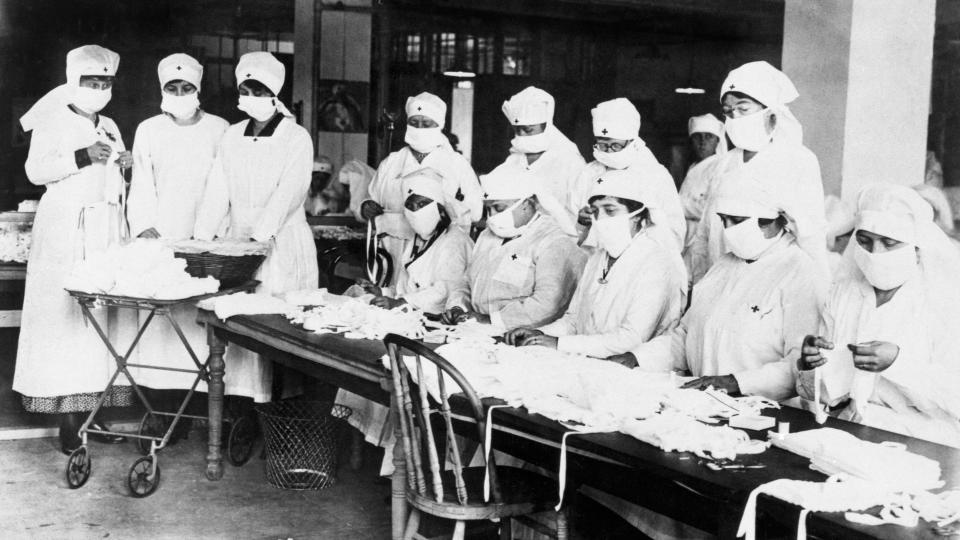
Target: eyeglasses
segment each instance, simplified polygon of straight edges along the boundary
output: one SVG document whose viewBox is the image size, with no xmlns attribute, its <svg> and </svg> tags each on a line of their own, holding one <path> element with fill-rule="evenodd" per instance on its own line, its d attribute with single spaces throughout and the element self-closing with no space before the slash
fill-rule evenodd
<svg viewBox="0 0 960 540">
<path fill-rule="evenodd" d="M 594 148 L 603 152 L 618 152 L 622 150 L 628 146 L 632 141 L 627 141 L 625 142 L 596 142 L 593 146 Z"/>
</svg>

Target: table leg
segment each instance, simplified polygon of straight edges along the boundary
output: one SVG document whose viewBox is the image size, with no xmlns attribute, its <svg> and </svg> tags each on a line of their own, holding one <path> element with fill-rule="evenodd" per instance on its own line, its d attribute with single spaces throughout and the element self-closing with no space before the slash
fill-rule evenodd
<svg viewBox="0 0 960 540">
<path fill-rule="evenodd" d="M 402 540 L 407 517 L 407 502 L 405 493 L 407 480 L 406 461 L 403 449 L 403 439 L 399 421 L 394 421 L 395 433 L 395 442 L 393 450 L 394 470 L 391 480 L 392 496 L 391 502 L 392 520 L 392 540 Z M 398 415 L 393 404 L 391 407 L 391 417 L 397 419 Z"/>
<path fill-rule="evenodd" d="M 224 399 L 224 376 L 225 368 L 224 355 L 227 343 L 217 335 L 213 326 L 207 324 L 207 339 L 210 353 L 208 361 L 209 376 L 208 387 L 208 447 L 206 476 L 208 480 L 216 481 L 221 479 L 224 472 L 221 451 L 221 435 Z"/>
</svg>

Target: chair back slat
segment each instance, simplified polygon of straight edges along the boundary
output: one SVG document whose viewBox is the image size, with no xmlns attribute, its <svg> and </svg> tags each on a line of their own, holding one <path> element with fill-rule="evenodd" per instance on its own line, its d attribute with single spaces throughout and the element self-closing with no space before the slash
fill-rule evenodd
<svg viewBox="0 0 960 540">
<path fill-rule="evenodd" d="M 453 462 L 453 471 L 457 496 L 460 504 L 468 504 L 468 499 L 466 487 L 462 472 L 463 467 L 461 457 L 461 453 L 453 427 L 452 422 L 452 414 L 448 400 L 449 396 L 447 392 L 443 372 L 439 365 L 436 366 L 439 383 L 441 412 L 446 426 L 448 450 L 447 454 Z"/>
<path fill-rule="evenodd" d="M 463 463 L 453 427 L 453 413 L 450 405 L 446 377 L 455 382 L 470 406 L 470 413 L 475 423 L 477 440 L 484 441 L 485 417 L 483 406 L 475 391 L 463 375 L 448 361 L 421 343 L 395 334 L 388 334 L 384 339 L 389 355 L 392 372 L 394 402 L 403 441 L 402 449 L 413 456 L 407 456 L 408 477 L 413 475 L 416 479 L 407 483 L 409 491 L 425 496 L 426 476 L 422 466 L 429 462 L 433 494 L 440 502 L 444 493 L 456 493 L 456 500 L 463 505 L 468 504 L 468 489 L 463 473 Z M 433 363 L 438 370 L 439 408 L 443 422 L 431 423 L 431 397 L 424 377 L 421 359 Z M 452 462 L 453 486 L 444 485 L 444 478 L 441 474 L 442 465 L 439 458 L 434 430 L 443 428 L 446 432 L 447 452 Z M 485 462 L 488 472 L 492 504 L 502 502 L 494 461 L 492 457 Z M 404 359 L 407 350 L 406 358 L 416 356 L 416 382 Z M 415 385 L 419 394 L 419 408 L 413 408 L 411 394 Z"/>
<path fill-rule="evenodd" d="M 421 383 L 417 385 L 419 392 L 421 412 L 421 423 L 422 429 L 426 436 L 425 446 L 430 468 L 431 474 L 432 485 L 434 497 L 437 502 L 442 502 L 444 493 L 441 474 L 441 469 L 431 419 L 431 413 L 430 406 L 426 384 Z M 421 357 L 417 354 L 416 363 L 417 381 L 424 381 Z"/>
</svg>

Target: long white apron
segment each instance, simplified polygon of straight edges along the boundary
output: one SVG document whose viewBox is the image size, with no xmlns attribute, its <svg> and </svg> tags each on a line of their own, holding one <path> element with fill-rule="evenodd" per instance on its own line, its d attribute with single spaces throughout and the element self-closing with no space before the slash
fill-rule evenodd
<svg viewBox="0 0 960 540">
<path fill-rule="evenodd" d="M 13 385 L 14 390 L 25 396 L 37 398 L 49 398 L 103 392 L 115 365 L 104 344 L 84 319 L 79 305 L 63 290 L 63 282 L 73 266 L 84 254 L 84 238 L 88 247 L 100 243 L 106 245 L 108 239 L 94 239 L 94 225 L 81 220 L 85 207 L 116 200 L 119 170 L 114 164 L 94 163 L 78 169 L 75 157 L 76 151 L 101 141 L 113 146 L 116 152 L 124 149 L 119 131 L 112 120 L 100 115 L 97 125 L 65 108 L 53 121 L 34 130 L 26 166 L 27 176 L 33 184 L 46 186 L 46 191 L 41 198 L 34 223 L 32 247 L 28 262 L 24 304 Z M 93 309 L 94 315 L 111 338 L 117 338 L 118 321 L 128 314 L 104 308 Z M 35 412 L 74 412 L 70 410 L 39 410 Z M 89 409 L 92 403 L 87 404 L 75 410 Z M 126 380 L 122 377 L 116 383 L 125 384 Z"/>
</svg>

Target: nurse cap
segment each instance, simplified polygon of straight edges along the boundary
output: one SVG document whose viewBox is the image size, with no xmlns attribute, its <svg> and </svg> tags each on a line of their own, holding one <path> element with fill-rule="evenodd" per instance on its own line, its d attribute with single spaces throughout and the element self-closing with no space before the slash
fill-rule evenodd
<svg viewBox="0 0 960 540">
<path fill-rule="evenodd" d="M 116 53 L 98 45 L 84 45 L 68 52 L 66 56 L 66 73 L 68 85 L 79 86 L 79 81 L 82 76 L 115 76 L 119 66 L 120 56 Z"/>
<path fill-rule="evenodd" d="M 203 71 L 203 67 L 195 58 L 183 53 L 176 53 L 166 57 L 159 62 L 157 71 L 161 89 L 170 81 L 178 80 L 182 80 L 191 84 L 199 90 L 200 90 Z"/>
<path fill-rule="evenodd" d="M 661 202 L 657 196 L 656 191 L 650 188 L 639 172 L 629 168 L 620 170 L 611 170 L 604 173 L 593 182 L 588 196 L 588 200 L 598 197 L 614 197 L 626 199 L 642 203 L 646 208 L 655 209 L 661 207 Z"/>
<path fill-rule="evenodd" d="M 723 137 L 723 123 L 712 114 L 708 113 L 703 115 L 690 117 L 688 121 L 688 136 L 691 136 L 695 133 L 709 133 L 721 138 Z"/>
<path fill-rule="evenodd" d="M 446 206 L 446 199 L 442 184 L 443 178 L 439 172 L 431 168 L 421 168 L 402 177 L 401 184 L 404 200 L 414 194 L 429 198 L 442 206 Z"/>
<path fill-rule="evenodd" d="M 890 183 L 879 183 L 865 187 L 860 193 L 857 200 L 857 215 L 856 230 L 863 230 L 920 247 L 925 235 L 918 232 L 933 224 L 933 209 L 917 192 L 909 187 Z"/>
<path fill-rule="evenodd" d="M 248 80 L 254 80 L 259 82 L 269 89 L 275 96 L 279 95 L 285 79 L 285 66 L 269 52 L 251 52 L 240 56 L 235 72 L 238 87 L 242 83 Z"/>
<path fill-rule="evenodd" d="M 633 140 L 638 136 L 641 124 L 641 115 L 633 104 L 627 98 L 617 98 L 599 104 L 591 111 L 594 137 L 605 137 L 622 140 Z"/>
<path fill-rule="evenodd" d="M 778 108 L 795 100 L 799 95 L 795 86 L 786 74 L 764 61 L 758 61 L 745 64 L 731 71 L 726 78 L 721 87 L 720 97 L 721 103 L 727 92 L 736 92 L 744 94 L 770 108 Z"/>
<path fill-rule="evenodd" d="M 480 177 L 484 200 L 516 200 L 529 198 L 535 194 L 537 182 L 533 175 L 522 169 L 502 164 L 489 173 Z"/>
<path fill-rule="evenodd" d="M 447 109 L 447 105 L 442 99 L 437 96 L 427 92 L 423 92 L 419 94 L 408 98 L 405 105 L 405 111 L 407 118 L 419 115 L 424 116 L 434 121 L 442 129 L 445 125 L 445 121 Z"/>
<path fill-rule="evenodd" d="M 530 86 L 513 96 L 502 104 L 502 110 L 511 126 L 520 126 L 545 124 L 552 125 L 555 105 L 555 100 L 550 94 L 543 90 Z"/>
<path fill-rule="evenodd" d="M 773 219 L 778 217 L 782 209 L 781 205 L 765 186 L 751 172 L 738 169 L 718 178 L 719 183 L 716 196 L 715 211 L 726 215 L 751 218 Z"/>
</svg>

